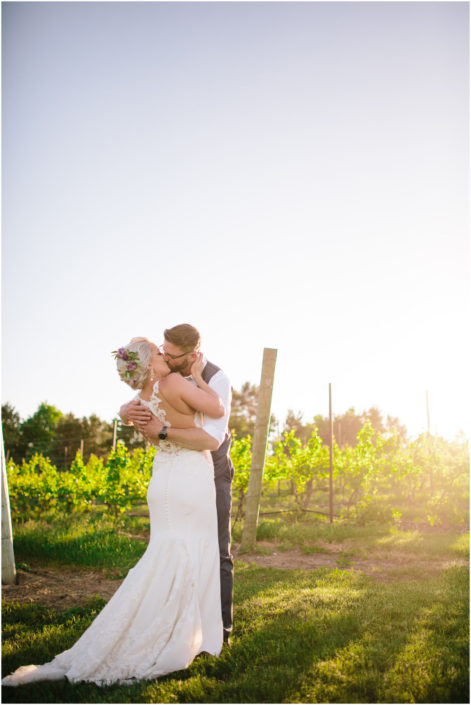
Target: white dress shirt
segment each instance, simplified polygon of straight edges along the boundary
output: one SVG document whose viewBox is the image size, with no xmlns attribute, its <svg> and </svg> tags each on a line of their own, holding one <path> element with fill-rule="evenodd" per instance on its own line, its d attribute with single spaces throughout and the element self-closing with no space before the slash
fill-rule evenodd
<svg viewBox="0 0 471 705">
<path fill-rule="evenodd" d="M 209 381 L 208 386 L 216 392 L 221 399 L 225 409 L 225 413 L 223 417 L 215 419 L 203 414 L 203 430 L 217 440 L 220 445 L 223 441 L 227 431 L 231 407 L 232 393 L 230 381 L 226 375 L 222 370 L 218 370 Z M 187 379 L 196 385 L 196 383 L 191 375 L 185 379 Z M 206 366 L 207 359 L 203 354 L 203 362 Z"/>
</svg>

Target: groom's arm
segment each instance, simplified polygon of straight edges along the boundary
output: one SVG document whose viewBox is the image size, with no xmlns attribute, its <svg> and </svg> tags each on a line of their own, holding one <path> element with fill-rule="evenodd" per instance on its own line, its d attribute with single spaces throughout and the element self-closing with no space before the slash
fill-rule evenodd
<svg viewBox="0 0 471 705">
<path fill-rule="evenodd" d="M 141 404 L 139 400 L 136 399 L 121 406 L 120 409 L 119 414 L 122 420 L 125 425 L 141 425 L 146 423 L 152 419 L 153 415 L 145 405 Z"/>
<path fill-rule="evenodd" d="M 231 406 L 231 399 L 232 393 L 229 379 L 220 369 L 209 382 L 209 386 L 216 391 L 222 400 L 225 408 L 225 416 L 213 419 L 205 415 L 203 428 L 192 427 L 184 429 L 180 429 L 172 427 L 167 427 L 167 438 L 190 450 L 208 450 L 213 451 L 217 450 L 223 441 L 227 430 Z M 150 410 L 137 399 L 123 405 L 120 409 L 120 415 L 124 424 L 133 424 L 140 433 L 153 444 L 158 445 L 159 441 L 158 435 L 164 425 L 150 412 Z"/>
<path fill-rule="evenodd" d="M 216 419 L 204 415 L 203 428 L 192 427 L 185 429 L 168 428 L 167 433 L 168 439 L 177 443 L 187 448 L 195 450 L 209 450 L 213 451 L 217 450 L 225 438 L 228 426 L 231 407 L 232 393 L 231 385 L 229 380 L 223 371 L 219 370 L 209 381 L 209 386 L 218 394 L 222 401 L 225 409 L 225 415 Z M 158 433 L 162 426 L 161 422 L 156 422 L 160 426 Z"/>
<path fill-rule="evenodd" d="M 148 440 L 154 444 L 158 445 L 159 441 L 158 435 L 164 426 L 150 411 L 145 405 L 140 404 L 139 400 L 134 400 L 121 406 L 119 414 L 124 424 L 133 426 Z M 222 440 L 217 438 L 200 428 L 192 427 L 184 429 L 179 429 L 168 426 L 167 433 L 167 438 L 187 448 L 194 450 L 208 450 L 212 451 L 217 450 Z"/>
<path fill-rule="evenodd" d="M 213 451 L 218 449 L 220 442 L 201 428 L 193 427 L 182 429 L 167 427 L 167 439 L 171 441 L 175 442 L 184 447 L 193 450 L 208 450 Z M 158 446 L 159 440 L 158 436 L 164 425 L 153 415 L 151 420 L 145 424 L 134 423 L 134 424 L 141 434 L 148 440 Z"/>
</svg>

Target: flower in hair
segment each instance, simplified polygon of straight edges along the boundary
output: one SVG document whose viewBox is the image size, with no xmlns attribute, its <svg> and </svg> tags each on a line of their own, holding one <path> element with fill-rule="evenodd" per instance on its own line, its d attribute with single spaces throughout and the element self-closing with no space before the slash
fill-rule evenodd
<svg viewBox="0 0 471 705">
<path fill-rule="evenodd" d="M 138 355 L 135 353 L 128 353 L 125 348 L 121 347 L 117 351 L 113 351 L 112 353 L 115 357 L 115 359 L 118 358 L 122 359 L 126 361 L 127 360 L 132 359 L 131 355 Z"/>
<path fill-rule="evenodd" d="M 143 367 L 143 365 L 139 358 L 139 356 L 137 352 L 127 350 L 122 347 L 117 350 L 113 351 L 112 350 L 112 354 L 115 359 L 120 359 L 127 363 L 126 368 L 119 373 L 126 381 L 132 379 L 134 371 L 139 367 Z"/>
</svg>

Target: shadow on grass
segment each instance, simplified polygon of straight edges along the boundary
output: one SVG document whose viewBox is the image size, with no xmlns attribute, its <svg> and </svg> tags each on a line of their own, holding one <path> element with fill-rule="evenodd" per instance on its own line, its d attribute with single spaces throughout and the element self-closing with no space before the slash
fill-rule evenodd
<svg viewBox="0 0 471 705">
<path fill-rule="evenodd" d="M 99 688 L 91 684 L 41 683 L 17 689 L 5 688 L 3 702 L 364 702 L 468 702 L 468 585 L 466 569 L 449 569 L 438 580 L 393 584 L 379 584 L 356 572 L 324 569 L 308 572 L 264 569 L 238 564 L 235 600 L 235 631 L 232 650 L 224 650 L 220 658 L 203 657 L 194 662 L 189 669 L 153 681 Z M 69 648 L 91 620 L 99 604 L 60 616 L 49 610 L 27 617 L 27 612 L 17 613 L 16 627 L 23 626 L 21 637 L 5 660 L 4 673 L 24 663 L 49 661 L 56 652 L 53 647 Z M 37 643 L 25 644 L 29 631 L 36 630 L 41 621 L 45 628 Z M 53 636 L 54 624 L 65 639 Z"/>
</svg>

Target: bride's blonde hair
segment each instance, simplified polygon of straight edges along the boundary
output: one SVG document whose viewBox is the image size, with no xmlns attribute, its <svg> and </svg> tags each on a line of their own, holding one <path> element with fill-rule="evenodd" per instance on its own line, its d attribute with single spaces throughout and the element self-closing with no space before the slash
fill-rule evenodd
<svg viewBox="0 0 471 705">
<path fill-rule="evenodd" d="M 149 372 L 149 368 L 152 352 L 151 342 L 146 337 L 135 337 L 127 345 L 119 349 L 115 352 L 117 369 L 121 379 L 134 389 L 143 389 Z"/>
</svg>

